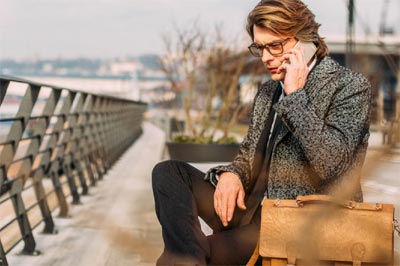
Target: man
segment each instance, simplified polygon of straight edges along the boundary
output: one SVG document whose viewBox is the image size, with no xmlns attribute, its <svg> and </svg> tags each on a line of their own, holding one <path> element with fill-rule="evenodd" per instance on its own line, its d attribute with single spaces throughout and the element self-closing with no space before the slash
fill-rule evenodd
<svg viewBox="0 0 400 266">
<path fill-rule="evenodd" d="M 369 119 L 370 85 L 364 77 L 341 66 L 328 57 L 326 44 L 318 33 L 319 26 L 310 10 L 299 0 L 263 0 L 249 13 L 247 29 L 253 42 L 249 47 L 250 52 L 261 59 L 272 78 L 262 85 L 255 98 L 249 129 L 237 156 L 230 165 L 213 167 L 206 174 L 207 183 L 203 181 L 204 173 L 183 162 L 169 161 L 158 164 L 153 171 L 153 188 L 157 215 L 161 223 L 165 249 L 157 263 L 161 265 L 181 264 L 186 265 L 242 265 L 247 262 L 257 242 L 260 219 L 260 203 L 264 195 L 270 198 L 295 199 L 298 195 L 319 194 L 332 194 L 361 201 L 360 171 L 365 155 L 369 133 Z M 304 46 L 294 48 L 298 41 L 315 43 L 316 53 L 310 60 L 306 60 Z M 205 236 L 199 227 L 198 215 L 215 231 L 213 235 Z"/>
</svg>

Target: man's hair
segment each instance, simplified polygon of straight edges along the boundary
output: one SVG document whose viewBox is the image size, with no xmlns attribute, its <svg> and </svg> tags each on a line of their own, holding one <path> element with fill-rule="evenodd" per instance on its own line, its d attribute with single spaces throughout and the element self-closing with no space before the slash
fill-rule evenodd
<svg viewBox="0 0 400 266">
<path fill-rule="evenodd" d="M 328 54 L 328 49 L 326 43 L 318 34 L 318 28 L 321 26 L 315 20 L 315 16 L 301 0 L 261 0 L 249 14 L 247 20 L 247 31 L 252 39 L 254 40 L 253 26 L 256 25 L 256 26 L 266 28 L 279 35 L 287 37 L 294 37 L 299 40 L 309 42 L 313 42 L 317 45 L 317 50 L 316 54 L 318 58 L 322 58 Z"/>
</svg>

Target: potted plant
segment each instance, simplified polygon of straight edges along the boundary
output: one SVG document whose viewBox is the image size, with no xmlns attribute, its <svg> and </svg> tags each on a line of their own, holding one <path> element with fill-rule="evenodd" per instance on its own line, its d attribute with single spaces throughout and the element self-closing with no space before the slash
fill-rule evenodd
<svg viewBox="0 0 400 266">
<path fill-rule="evenodd" d="M 216 27 L 214 35 L 207 34 L 195 24 L 187 30 L 176 29 L 174 38 L 164 37 L 166 52 L 160 59 L 161 68 L 168 80 L 171 88 L 177 95 L 175 111 L 175 116 L 171 121 L 177 132 L 171 135 L 167 147 L 171 158 L 193 162 L 218 162 L 230 161 L 236 156 L 239 146 L 237 137 L 233 135 L 231 130 L 237 123 L 238 117 L 244 113 L 248 113 L 250 104 L 244 104 L 241 100 L 240 82 L 248 55 L 235 47 L 234 42 L 226 41 L 222 36 L 220 27 Z"/>
</svg>

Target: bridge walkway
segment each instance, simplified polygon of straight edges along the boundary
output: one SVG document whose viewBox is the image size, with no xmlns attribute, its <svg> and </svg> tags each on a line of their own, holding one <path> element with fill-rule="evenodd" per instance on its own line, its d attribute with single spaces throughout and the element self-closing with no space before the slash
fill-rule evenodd
<svg viewBox="0 0 400 266">
<path fill-rule="evenodd" d="M 39 256 L 17 255 L 22 248 L 17 246 L 7 257 L 9 265 L 16 266 L 34 265 L 46 266 L 55 265 L 60 266 L 123 265 L 154 265 L 163 247 L 160 227 L 154 212 L 154 206 L 151 189 L 151 171 L 153 166 L 164 157 L 164 145 L 165 137 L 162 131 L 152 124 L 145 122 L 143 126 L 143 135 L 126 151 L 98 184 L 90 189 L 90 195 L 82 197 L 80 205 L 71 205 L 70 218 L 54 218 L 59 233 L 55 235 L 41 234 L 37 228 L 34 233 L 38 249 L 43 253 Z M 379 159 L 372 171 L 364 174 L 363 187 L 365 200 L 383 202 L 395 204 L 397 220 L 400 218 L 400 182 L 397 177 L 400 164 L 400 154 L 399 149 L 395 149 L 391 154 Z M 370 147 L 367 158 L 376 161 L 375 153 L 382 149 L 381 142 L 381 134 L 372 134 L 370 141 Z M 395 265 L 400 264 L 399 247 L 399 237 L 395 237 Z M 206 171 L 212 164 L 196 164 L 201 169 Z"/>
</svg>

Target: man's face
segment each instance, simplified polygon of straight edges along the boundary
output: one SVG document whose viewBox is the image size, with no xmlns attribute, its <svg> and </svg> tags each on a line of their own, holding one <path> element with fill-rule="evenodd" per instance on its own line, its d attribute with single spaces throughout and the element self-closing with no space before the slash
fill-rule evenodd
<svg viewBox="0 0 400 266">
<path fill-rule="evenodd" d="M 283 81 L 285 76 L 285 72 L 278 73 L 277 69 L 284 61 L 282 56 L 285 52 L 294 47 L 297 42 L 296 38 L 289 38 L 286 36 L 277 35 L 277 34 L 265 28 L 254 25 L 253 27 L 254 37 L 254 43 L 260 46 L 268 44 L 269 50 L 273 53 L 278 53 L 273 55 L 266 49 L 262 49 L 262 55 L 261 59 L 264 65 L 267 69 L 271 75 L 272 80 L 277 81 Z M 279 53 L 280 51 L 283 53 Z"/>
</svg>

